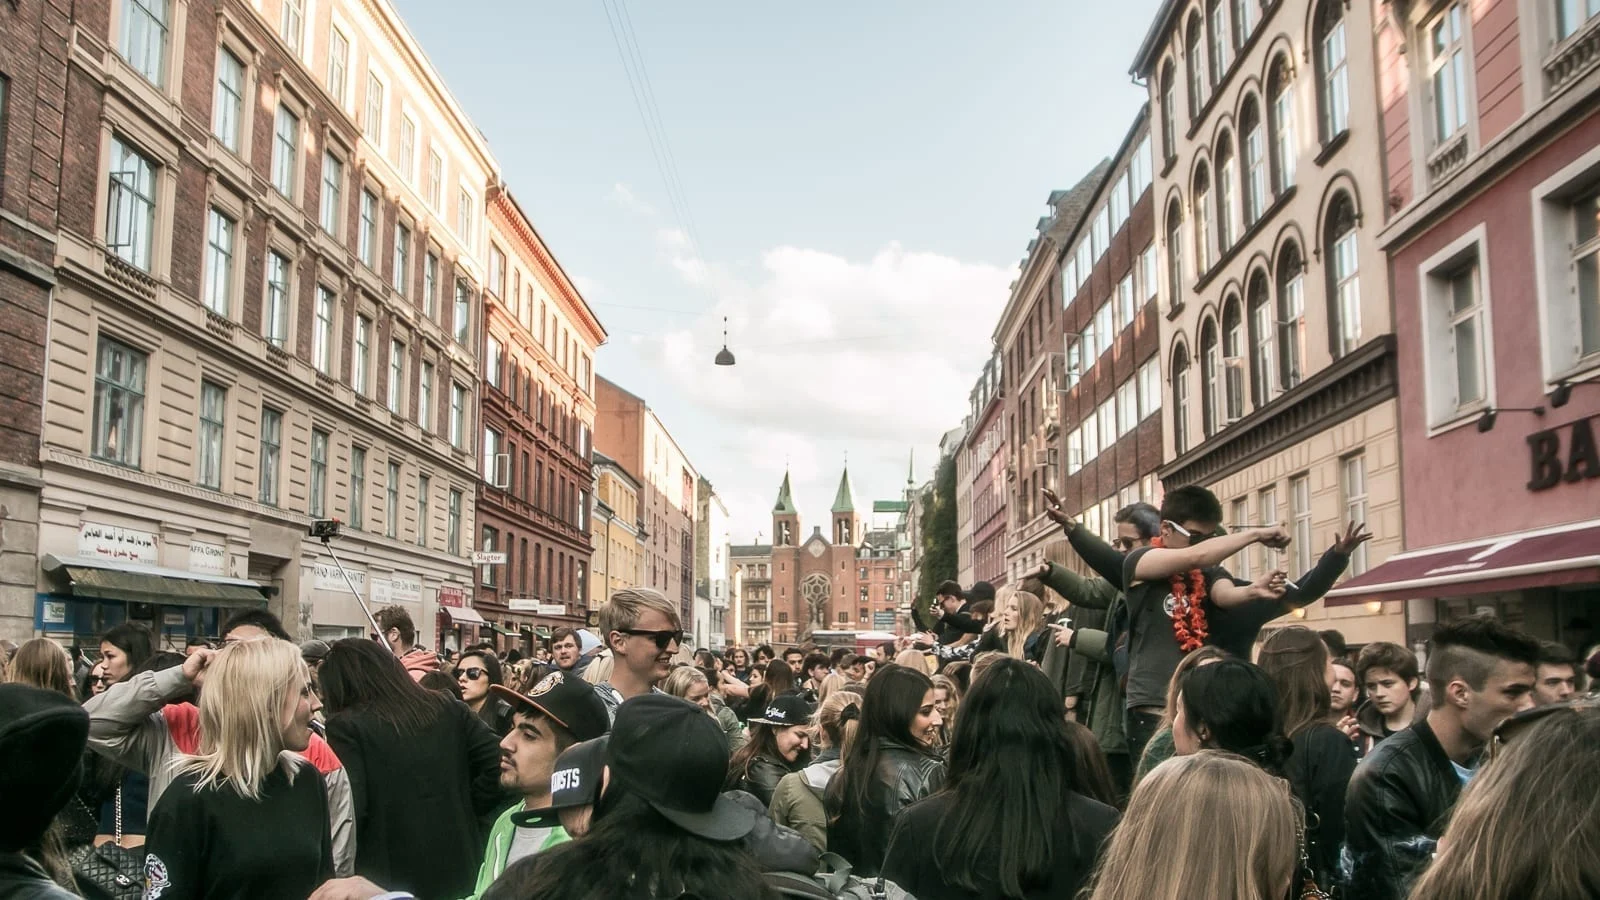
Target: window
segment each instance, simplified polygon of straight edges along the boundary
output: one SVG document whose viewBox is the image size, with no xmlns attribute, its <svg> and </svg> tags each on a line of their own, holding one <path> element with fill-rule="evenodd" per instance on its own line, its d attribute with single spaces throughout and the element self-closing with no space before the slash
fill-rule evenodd
<svg viewBox="0 0 1600 900">
<path fill-rule="evenodd" d="M 1202 326 L 1200 336 L 1202 392 L 1202 430 L 1206 438 L 1214 435 L 1224 423 L 1218 418 L 1222 405 L 1222 364 L 1216 322 L 1209 319 Z"/>
<path fill-rule="evenodd" d="M 428 533 L 430 525 L 429 514 L 431 483 L 430 477 L 425 474 L 419 474 L 417 482 L 417 514 L 416 544 L 424 548 L 428 546 Z"/>
<path fill-rule="evenodd" d="M 1368 497 L 1364 454 L 1356 454 L 1342 459 L 1342 484 L 1344 496 L 1344 520 L 1349 523 L 1368 523 Z M 1368 569 L 1367 548 L 1364 543 L 1357 546 L 1350 559 L 1350 575 L 1355 576 L 1363 573 Z"/>
<path fill-rule="evenodd" d="M 1249 547 L 1240 550 L 1232 559 L 1230 566 L 1232 570 L 1231 574 L 1246 581 L 1250 578 Z M 1230 508 L 1230 524 L 1235 527 L 1242 526 L 1249 523 L 1248 500 L 1244 498 L 1239 498 L 1232 501 Z"/>
<path fill-rule="evenodd" d="M 363 189 L 361 197 L 360 220 L 360 228 L 358 236 L 358 254 L 362 262 L 369 268 L 376 269 L 376 234 L 378 214 L 378 199 L 370 190 Z"/>
<path fill-rule="evenodd" d="M 1114 446 L 1117 437 L 1116 422 L 1115 396 L 1109 399 L 1098 408 L 1097 414 L 1100 436 L 1100 444 L 1103 451 L 1109 451 Z"/>
<path fill-rule="evenodd" d="M 455 340 L 464 346 L 468 345 L 468 338 L 470 331 L 471 292 L 466 282 L 458 278 L 455 287 L 455 295 L 453 315 L 453 323 Z"/>
<path fill-rule="evenodd" d="M 1173 404 L 1173 430 L 1174 450 L 1180 455 L 1188 450 L 1189 395 L 1188 390 L 1188 357 L 1186 349 L 1180 344 L 1174 351 L 1172 370 Z"/>
<path fill-rule="evenodd" d="M 1104 206 L 1095 215 L 1091 229 L 1092 261 L 1097 263 L 1109 247 L 1110 229 L 1110 223 L 1108 211 Z"/>
<path fill-rule="evenodd" d="M 341 109 L 345 106 L 347 100 L 349 41 L 337 28 L 330 30 L 327 78 L 327 86 L 330 94 Z"/>
<path fill-rule="evenodd" d="M 496 549 L 499 535 L 497 529 L 485 524 L 481 529 L 480 550 L 493 553 Z M 491 564 L 481 566 L 481 583 L 487 586 L 492 586 L 496 585 L 495 576 L 496 565 Z"/>
<path fill-rule="evenodd" d="M 1108 301 L 1095 311 L 1093 331 L 1098 340 L 1092 351 L 1091 364 L 1095 361 L 1114 344 L 1117 335 L 1114 326 L 1114 314 L 1113 303 Z"/>
<path fill-rule="evenodd" d="M 1348 74 L 1346 54 L 1346 38 L 1343 0 L 1323 0 L 1317 27 L 1317 58 L 1319 78 L 1319 100 L 1321 107 L 1322 141 L 1326 144 L 1348 129 Z"/>
<path fill-rule="evenodd" d="M 485 380 L 492 386 L 498 389 L 502 384 L 501 372 L 502 366 L 502 344 L 491 335 L 486 341 L 485 362 Z"/>
<path fill-rule="evenodd" d="M 1245 330 L 1239 301 L 1236 296 L 1225 301 L 1223 323 L 1224 407 L 1226 421 L 1230 423 L 1244 417 L 1245 343 Z"/>
<path fill-rule="evenodd" d="M 456 223 L 456 231 L 463 244 L 472 247 L 472 230 L 475 201 L 473 197 L 465 188 L 461 188 L 458 193 L 458 201 Z"/>
<path fill-rule="evenodd" d="M 272 158 L 271 162 L 273 187 L 281 194 L 292 199 L 294 194 L 300 120 L 284 106 L 280 104 L 276 110 Z"/>
<path fill-rule="evenodd" d="M 392 539 L 397 537 L 399 518 L 399 486 L 401 471 L 401 467 L 398 462 L 390 461 L 387 466 L 386 494 L 385 499 L 385 536 Z"/>
<path fill-rule="evenodd" d="M 1232 22 L 1234 29 L 1233 39 L 1235 47 L 1242 48 L 1252 34 L 1254 26 L 1252 5 L 1254 0 L 1232 0 Z"/>
<path fill-rule="evenodd" d="M 438 257 L 430 252 L 425 255 L 423 290 L 423 312 L 430 320 L 435 318 L 437 314 L 438 273 L 439 263 Z"/>
<path fill-rule="evenodd" d="M 1280 55 L 1274 62 L 1269 79 L 1269 95 L 1270 101 L 1268 127 L 1274 194 L 1281 195 L 1294 184 L 1298 150 L 1295 141 L 1295 117 L 1293 93 L 1287 61 Z"/>
<path fill-rule="evenodd" d="M 351 455 L 351 493 L 348 514 L 350 528 L 361 530 L 364 526 L 366 467 L 366 449 L 353 445 Z"/>
<path fill-rule="evenodd" d="M 317 371 L 325 375 L 332 375 L 332 349 L 334 342 L 334 330 L 335 300 L 333 293 L 329 288 L 319 284 L 317 290 L 313 334 L 312 361 Z"/>
<path fill-rule="evenodd" d="M 1175 197 L 1168 206 L 1166 237 L 1168 271 L 1167 275 L 1170 294 L 1169 302 L 1171 307 L 1175 308 L 1181 304 L 1184 278 L 1182 224 L 1183 220 L 1179 202 Z"/>
<path fill-rule="evenodd" d="M 280 33 L 290 50 L 297 54 L 301 52 L 303 43 L 304 25 L 304 0 L 283 0 L 280 27 Z"/>
<path fill-rule="evenodd" d="M 1109 233 L 1114 235 L 1128 219 L 1129 174 L 1125 171 L 1115 184 L 1108 199 Z"/>
<path fill-rule="evenodd" d="M 1210 0 L 1208 14 L 1210 38 L 1211 81 L 1213 88 L 1221 84 L 1231 63 L 1232 35 L 1228 26 L 1226 6 L 1222 0 Z"/>
<path fill-rule="evenodd" d="M 1292 548 L 1294 556 L 1294 570 L 1290 577 L 1295 577 L 1310 570 L 1312 537 L 1311 518 L 1311 496 L 1309 476 L 1300 475 L 1290 479 L 1292 530 Z"/>
<path fill-rule="evenodd" d="M 1153 172 L 1151 149 L 1151 139 L 1147 133 L 1136 148 L 1130 161 L 1130 183 L 1129 204 L 1135 202 L 1152 186 Z"/>
<path fill-rule="evenodd" d="M 1092 410 L 1083 419 L 1081 427 L 1083 446 L 1083 459 L 1085 464 L 1097 458 L 1102 448 L 1099 438 L 1098 419 L 1098 410 Z"/>
<path fill-rule="evenodd" d="M 133 69 L 156 86 L 163 87 L 168 26 L 169 0 L 124 0 L 122 5 L 120 53 Z"/>
<path fill-rule="evenodd" d="M 402 115 L 400 130 L 399 167 L 402 176 L 408 184 L 416 184 L 416 161 L 415 157 L 416 145 L 416 124 L 409 116 Z"/>
<path fill-rule="evenodd" d="M 1478 259 L 1475 248 L 1471 257 L 1426 275 L 1425 324 L 1428 332 L 1424 346 L 1428 349 L 1427 369 L 1430 423 L 1447 421 L 1463 411 L 1482 404 L 1487 398 L 1486 358 L 1484 344 L 1485 326 Z"/>
<path fill-rule="evenodd" d="M 375 73 L 369 72 L 366 99 L 366 113 L 364 125 L 364 135 L 381 150 L 384 142 L 385 125 L 384 121 L 386 109 L 385 102 L 385 86 Z"/>
<path fill-rule="evenodd" d="M 1558 38 L 1564 39 L 1572 35 L 1591 18 L 1600 14 L 1600 0 L 1556 0 L 1557 28 Z"/>
<path fill-rule="evenodd" d="M 394 234 L 393 263 L 393 285 L 396 293 L 403 297 L 409 293 L 410 272 L 409 267 L 411 236 L 410 229 L 402 223 L 396 223 Z"/>
<path fill-rule="evenodd" d="M 1573 293 L 1577 301 L 1576 316 L 1567 317 L 1576 327 L 1568 333 L 1576 336 L 1572 358 L 1562 361 L 1562 369 L 1579 360 L 1590 360 L 1600 352 L 1600 226 L 1600 193 L 1592 189 L 1570 206 L 1574 226 L 1570 258 L 1575 280 Z"/>
<path fill-rule="evenodd" d="M 1334 305 L 1332 335 L 1334 357 L 1339 358 L 1355 350 L 1361 342 L 1361 310 L 1358 277 L 1357 239 L 1354 211 L 1348 195 L 1340 194 L 1334 201 L 1329 212 L 1327 233 L 1330 287 L 1329 292 Z"/>
<path fill-rule="evenodd" d="M 289 328 L 290 263 L 288 259 L 275 251 L 268 251 L 264 333 L 269 344 L 281 350 L 286 347 Z"/>
<path fill-rule="evenodd" d="M 437 211 L 442 211 L 442 194 L 444 171 L 443 159 L 437 151 L 430 149 L 429 154 L 429 164 L 427 188 L 427 201 L 430 207 Z"/>
<path fill-rule="evenodd" d="M 1467 75 L 1463 39 L 1463 4 L 1457 1 L 1439 14 L 1427 28 L 1430 97 L 1433 110 L 1434 146 L 1441 146 L 1453 138 L 1467 123 Z"/>
<path fill-rule="evenodd" d="M 1252 392 L 1255 405 L 1260 408 L 1274 397 L 1277 374 L 1275 349 L 1277 338 L 1273 307 L 1265 273 L 1257 269 L 1251 277 L 1247 292 L 1247 304 L 1252 340 L 1252 358 L 1251 362 Z"/>
<path fill-rule="evenodd" d="M 1116 327 L 1119 332 L 1133 323 L 1137 313 L 1135 294 L 1134 276 L 1131 272 L 1119 282 L 1117 294 L 1116 319 Z"/>
<path fill-rule="evenodd" d="M 320 518 L 326 516 L 327 474 L 328 467 L 329 433 L 320 429 L 313 428 L 311 434 L 310 453 L 308 513 L 312 518 Z"/>
<path fill-rule="evenodd" d="M 241 122 L 243 107 L 244 81 L 244 64 L 232 53 L 226 49 L 219 49 L 217 60 L 217 77 L 213 113 L 213 134 L 226 149 L 235 152 L 240 151 Z"/>
<path fill-rule="evenodd" d="M 500 432 L 494 429 L 485 427 L 483 431 L 482 450 L 483 461 L 482 478 L 491 486 L 499 486 L 502 482 L 500 475 L 499 457 L 502 452 L 502 436 Z"/>
<path fill-rule="evenodd" d="M 1197 120 L 1208 95 L 1208 80 L 1204 59 L 1204 28 L 1198 14 L 1191 14 L 1186 30 L 1185 57 L 1187 61 L 1188 111 L 1191 121 Z"/>
<path fill-rule="evenodd" d="M 1193 201 L 1197 275 L 1204 273 L 1210 268 L 1214 260 L 1215 246 L 1213 240 L 1213 213 L 1210 195 L 1210 184 L 1208 171 L 1202 163 L 1194 176 Z"/>
<path fill-rule="evenodd" d="M 218 316 L 227 317 L 230 311 L 231 288 L 233 281 L 233 252 L 236 221 L 212 207 L 208 214 L 208 228 L 205 293 L 204 302 L 207 309 Z"/>
<path fill-rule="evenodd" d="M 226 389 L 210 381 L 202 381 L 200 401 L 197 464 L 199 485 L 215 490 L 220 489 L 225 427 Z"/>
<path fill-rule="evenodd" d="M 1080 470 L 1086 461 L 1084 453 L 1082 430 L 1075 427 L 1067 436 L 1067 474 L 1073 474 Z"/>
<path fill-rule="evenodd" d="M 402 410 L 404 392 L 405 360 L 406 349 L 404 344 L 397 340 L 391 340 L 391 347 L 387 396 L 387 405 L 390 412 L 399 414 Z"/>
<path fill-rule="evenodd" d="M 466 389 L 458 383 L 452 382 L 450 400 L 451 408 L 450 413 L 449 436 L 450 444 L 459 449 L 464 449 L 464 442 L 466 418 Z"/>
<path fill-rule="evenodd" d="M 106 249 L 118 258 L 144 271 L 149 271 L 151 266 L 155 207 L 155 167 L 149 160 L 118 138 L 112 138 L 106 232 Z"/>
<path fill-rule="evenodd" d="M 263 405 L 261 412 L 261 421 L 258 499 L 261 503 L 277 506 L 279 498 L 280 470 L 282 433 L 282 412 Z"/>
<path fill-rule="evenodd" d="M 1267 206 L 1267 165 L 1265 137 L 1263 133 L 1258 108 L 1252 97 L 1246 103 L 1241 114 L 1242 149 L 1244 160 L 1244 195 L 1243 199 L 1244 225 L 1247 229 L 1260 218 Z"/>
<path fill-rule="evenodd" d="M 1232 246 L 1237 237 L 1234 225 L 1235 221 L 1237 172 L 1230 135 L 1223 133 L 1219 143 L 1216 160 L 1217 188 L 1217 242 L 1219 251 L 1225 251 Z"/>
<path fill-rule="evenodd" d="M 1065 368 L 1065 388 L 1069 389 L 1077 384 L 1085 367 L 1082 358 L 1084 345 L 1089 342 L 1090 338 L 1069 334 L 1067 338 Z"/>
<path fill-rule="evenodd" d="M 1178 135 L 1176 120 L 1176 84 L 1175 67 L 1169 61 L 1163 69 L 1160 82 L 1161 145 L 1164 163 L 1175 158 Z"/>
<path fill-rule="evenodd" d="M 1129 379 L 1118 386 L 1116 394 L 1116 408 L 1117 434 L 1119 438 L 1135 428 L 1139 421 L 1138 406 L 1138 384 L 1136 379 Z"/>
<path fill-rule="evenodd" d="M 1306 351 L 1306 324 L 1304 314 L 1303 262 L 1297 245 L 1289 242 L 1280 253 L 1277 276 L 1278 294 L 1278 341 L 1281 389 L 1288 390 L 1299 384 L 1303 377 L 1303 363 Z"/>
<path fill-rule="evenodd" d="M 1274 525 L 1279 523 L 1276 493 L 1276 487 L 1270 486 L 1261 490 L 1258 496 L 1258 512 L 1257 523 L 1261 525 Z M 1281 564 L 1274 560 L 1274 551 L 1262 545 L 1260 552 L 1261 565 L 1264 571 L 1269 571 Z"/>
<path fill-rule="evenodd" d="M 436 411 L 434 407 L 434 366 L 430 361 L 421 363 L 419 382 L 418 422 L 425 433 L 431 433 L 434 429 L 436 418 Z"/>
<path fill-rule="evenodd" d="M 1137 375 L 1139 416 L 1141 420 L 1161 410 L 1161 392 L 1159 358 L 1153 357 L 1139 368 Z"/>
<path fill-rule="evenodd" d="M 489 267 L 487 289 L 497 297 L 505 298 L 506 278 L 506 260 L 503 252 L 496 246 L 491 244 L 489 254 Z"/>
<path fill-rule="evenodd" d="M 1140 259 L 1140 277 L 1143 289 L 1143 299 L 1147 301 L 1154 300 L 1158 297 L 1159 289 L 1158 259 L 1156 246 L 1153 241 L 1142 253 Z"/>
<path fill-rule="evenodd" d="M 372 336 L 372 320 L 363 315 L 358 315 L 356 321 L 352 367 L 352 387 L 358 395 L 367 396 L 369 388 L 370 349 Z"/>
<path fill-rule="evenodd" d="M 340 222 L 342 215 L 343 162 L 330 152 L 324 152 L 322 169 L 322 188 L 319 207 L 320 226 L 327 233 L 335 237 L 340 237 Z"/>
<path fill-rule="evenodd" d="M 447 551 L 453 555 L 460 555 L 460 536 L 461 530 L 463 497 L 461 491 L 456 489 L 449 490 L 447 530 Z"/>
</svg>

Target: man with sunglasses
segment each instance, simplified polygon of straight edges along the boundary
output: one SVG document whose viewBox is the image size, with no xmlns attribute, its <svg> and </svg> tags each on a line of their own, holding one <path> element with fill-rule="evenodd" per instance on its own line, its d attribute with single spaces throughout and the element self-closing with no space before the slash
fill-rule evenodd
<svg viewBox="0 0 1600 900">
<path fill-rule="evenodd" d="M 1348 896 L 1384 900 L 1403 898 L 1430 860 L 1463 787 L 1475 773 L 1481 751 L 1504 721 L 1534 705 L 1534 672 L 1540 653 L 1537 639 L 1504 626 L 1491 616 L 1476 616 L 1438 628 L 1431 641 L 1426 668 L 1432 706 L 1427 716 L 1376 745 L 1352 775 L 1346 797 L 1346 867 L 1350 876 Z"/>
<path fill-rule="evenodd" d="M 615 593 L 598 611 L 598 628 L 613 656 L 614 664 L 610 680 L 594 686 L 611 719 L 622 702 L 633 697 L 659 691 L 658 685 L 671 672 L 673 657 L 679 652 L 683 635 L 678 607 L 661 592 L 650 588 L 628 588 Z"/>
</svg>

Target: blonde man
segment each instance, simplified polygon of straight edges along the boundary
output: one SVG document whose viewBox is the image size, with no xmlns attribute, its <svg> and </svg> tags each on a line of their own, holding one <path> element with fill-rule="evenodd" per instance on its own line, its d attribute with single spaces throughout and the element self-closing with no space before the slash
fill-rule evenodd
<svg viewBox="0 0 1600 900">
<path fill-rule="evenodd" d="M 629 588 L 617 592 L 598 610 L 598 627 L 605 645 L 611 652 L 613 666 L 609 679 L 596 684 L 595 691 L 607 708 L 609 717 L 614 718 L 618 706 L 627 699 L 660 690 L 656 686 L 670 674 L 673 657 L 679 652 L 683 636 L 679 608 L 660 591 L 647 588 Z"/>
</svg>

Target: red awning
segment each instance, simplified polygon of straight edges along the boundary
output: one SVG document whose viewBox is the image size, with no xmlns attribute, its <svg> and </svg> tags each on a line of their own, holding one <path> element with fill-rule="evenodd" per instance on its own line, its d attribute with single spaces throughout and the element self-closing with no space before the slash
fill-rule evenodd
<svg viewBox="0 0 1600 900">
<path fill-rule="evenodd" d="M 1329 606 L 1350 605 L 1363 602 L 1472 595 L 1516 591 L 1529 588 L 1600 582 L 1600 520 L 1596 520 L 1476 540 L 1471 542 L 1400 552 L 1375 568 L 1328 591 L 1326 602 Z"/>
</svg>

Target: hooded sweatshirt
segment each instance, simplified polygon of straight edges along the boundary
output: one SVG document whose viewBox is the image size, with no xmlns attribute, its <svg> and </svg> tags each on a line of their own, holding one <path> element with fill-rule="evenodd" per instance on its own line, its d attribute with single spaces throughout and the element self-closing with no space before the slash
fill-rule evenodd
<svg viewBox="0 0 1600 900">
<path fill-rule="evenodd" d="M 467 900 L 477 900 L 509 866 L 523 857 L 513 859 L 511 855 L 518 828 L 512 817 L 524 810 L 524 804 L 518 803 L 509 808 L 495 821 L 488 839 L 485 856 L 479 872 L 474 890 Z M 561 826 L 555 825 L 538 846 L 534 853 L 540 853 L 553 847 L 569 841 L 570 837 Z"/>
<path fill-rule="evenodd" d="M 427 648 L 415 647 L 400 656 L 400 661 L 405 669 L 415 681 L 420 681 L 423 676 L 430 672 L 440 671 L 439 656 Z"/>
<path fill-rule="evenodd" d="M 779 782 L 772 799 L 769 814 L 775 823 L 789 827 L 800 833 L 820 852 L 827 852 L 827 819 L 823 798 L 828 782 L 839 769 L 841 762 L 838 749 L 828 747 L 814 763 L 799 771 L 784 776 Z"/>
</svg>

